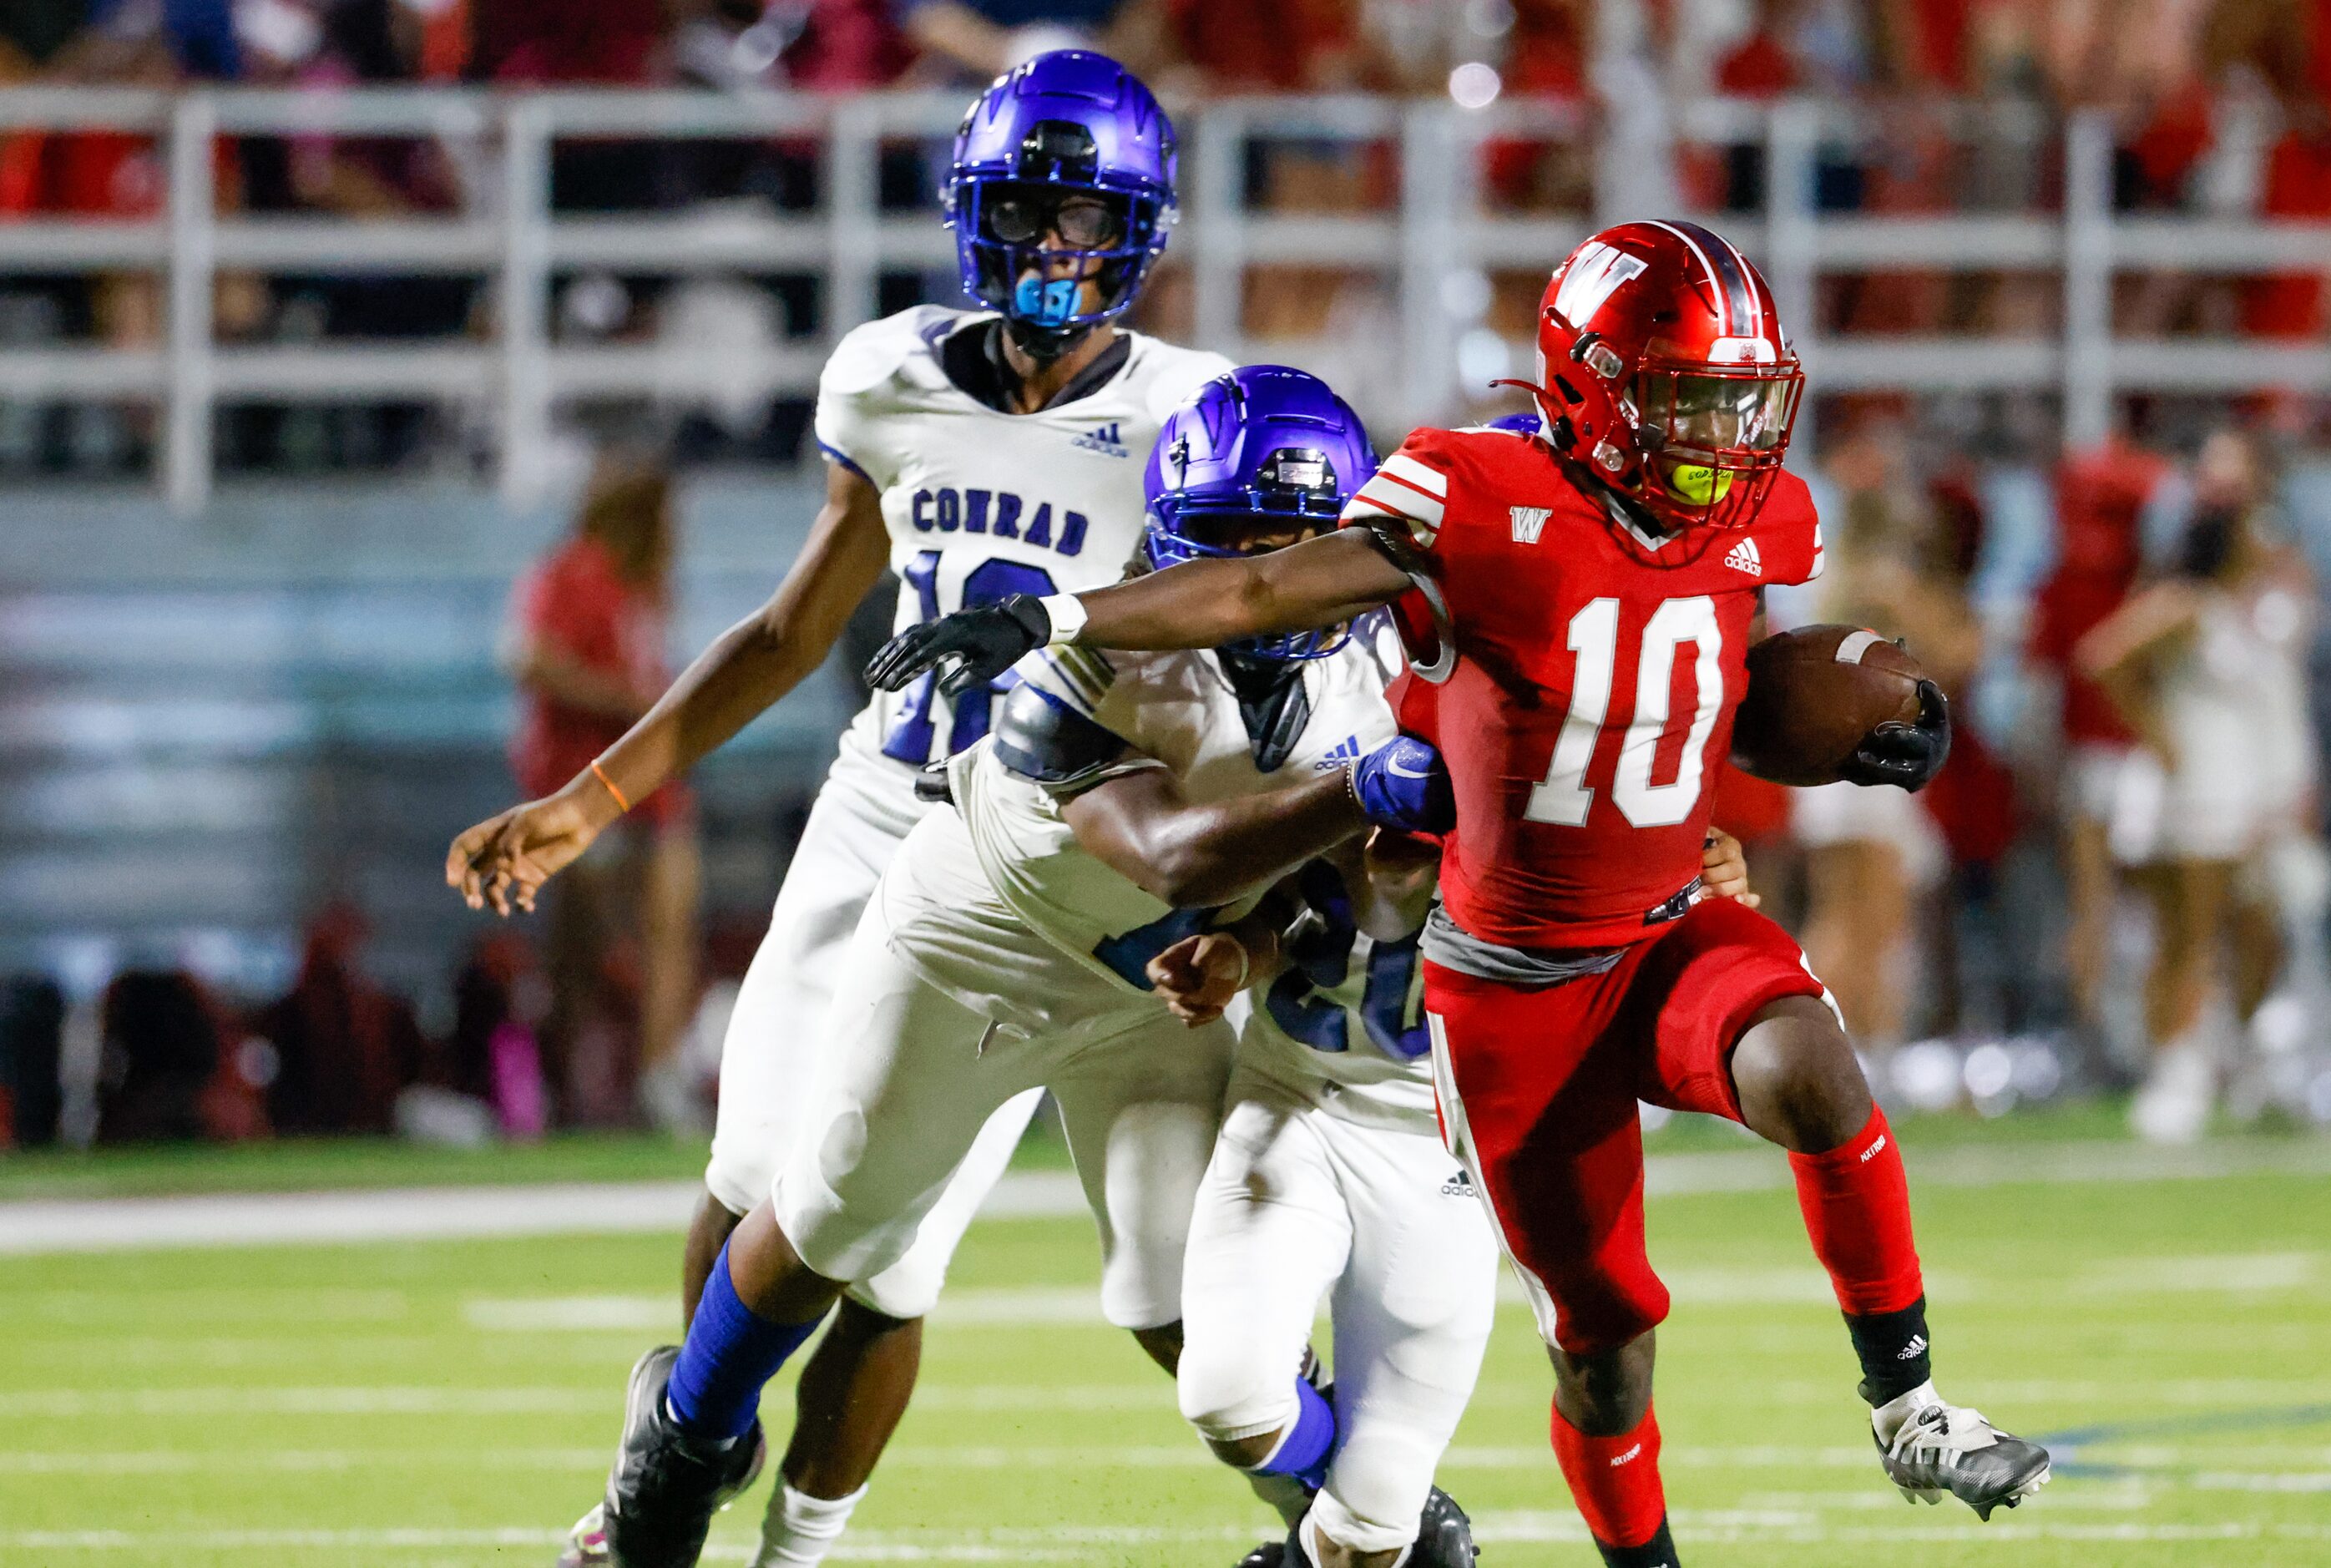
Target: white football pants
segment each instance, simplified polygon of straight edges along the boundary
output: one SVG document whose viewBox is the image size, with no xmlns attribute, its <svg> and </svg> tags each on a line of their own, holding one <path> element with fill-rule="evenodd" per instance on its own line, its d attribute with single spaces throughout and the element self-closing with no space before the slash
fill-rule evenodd
<svg viewBox="0 0 2331 1568">
<path fill-rule="evenodd" d="M 1184 1292 L 1185 1343 L 1177 1382 L 1182 1412 L 1206 1438 L 1226 1441 L 1282 1430 L 1297 1414 L 1294 1380 L 1323 1295 L 1329 1293 L 1338 1444 L 1312 1516 L 1325 1534 L 1356 1552 L 1394 1551 L 1413 1541 L 1436 1467 L 1475 1385 L 1494 1317 L 1498 1249 L 1482 1206 L 1429 1125 L 1409 1133 L 1363 1126 L 1329 1114 L 1270 1079 L 1241 1071 L 1200 1193 L 1191 1229 Z"/>
<path fill-rule="evenodd" d="M 1103 1250 L 1101 1309 L 1108 1323 L 1133 1330 L 1163 1326 L 1181 1317 L 1183 1259 L 1194 1197 L 1219 1126 L 1232 1042 L 1227 1024 L 1189 1029 L 1154 999 L 1071 967 L 1065 983 L 1047 987 L 1055 1020 L 1032 1033 L 1006 1029 L 925 979 L 892 946 L 896 921 L 988 945 L 999 985 L 1010 985 L 1017 956 L 1038 969 L 1064 967 L 1042 939 L 1013 927 L 956 928 L 957 900 L 928 895 L 928 879 L 955 884 L 980 874 L 964 849 L 958 864 L 915 867 L 928 878 L 907 874 L 918 852 L 955 845 L 936 822 L 918 836 L 870 904 L 842 962 L 809 1107 L 775 1186 L 775 1217 L 799 1255 L 816 1272 L 845 1282 L 880 1278 L 928 1246 L 928 1230 L 992 1136 L 995 1117 L 1045 1088 L 1052 1093 Z"/>
<path fill-rule="evenodd" d="M 715 1199 L 733 1212 L 745 1215 L 770 1194 L 777 1174 L 800 1136 L 813 1068 L 832 1041 L 826 1023 L 845 949 L 875 887 L 907 835 L 929 808 L 914 800 L 910 771 L 888 759 L 866 754 L 845 734 L 842 752 L 816 798 L 776 900 L 769 927 L 741 985 L 724 1041 L 715 1130 L 704 1182 Z M 937 1299 L 953 1253 L 982 1202 L 1003 1174 L 1042 1097 L 1033 1090 L 1003 1104 L 983 1128 L 951 1183 L 925 1216 L 917 1244 L 878 1275 L 853 1284 L 848 1294 L 876 1311 L 901 1319 L 923 1316 Z"/>
</svg>

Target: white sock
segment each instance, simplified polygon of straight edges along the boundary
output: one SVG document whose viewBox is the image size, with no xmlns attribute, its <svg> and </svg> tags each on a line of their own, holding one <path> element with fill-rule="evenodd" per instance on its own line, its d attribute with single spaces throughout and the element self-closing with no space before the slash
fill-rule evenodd
<svg viewBox="0 0 2331 1568">
<path fill-rule="evenodd" d="M 1296 1527 L 1296 1538 L 1302 1551 L 1308 1568 L 1321 1568 L 1321 1553 L 1315 1519 L 1307 1514 Z M 1405 1568 L 1414 1552 L 1414 1542 L 1402 1549 L 1389 1568 Z M 1290 1565 L 1290 1568 L 1302 1568 L 1302 1565 Z"/>
<path fill-rule="evenodd" d="M 1883 1404 L 1874 1408 L 1871 1416 L 1873 1429 L 1880 1442 L 1889 1445 L 1904 1425 L 1922 1409 L 1944 1403 L 1930 1380 Z"/>
<path fill-rule="evenodd" d="M 815 1568 L 842 1536 L 852 1512 L 866 1492 L 866 1487 L 839 1499 L 821 1499 L 803 1494 L 780 1479 L 764 1520 L 761 1546 L 752 1568 Z"/>
</svg>

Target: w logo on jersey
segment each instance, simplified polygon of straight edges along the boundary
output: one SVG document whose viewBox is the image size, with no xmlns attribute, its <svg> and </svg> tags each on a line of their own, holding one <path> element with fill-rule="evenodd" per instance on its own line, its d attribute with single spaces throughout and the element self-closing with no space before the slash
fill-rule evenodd
<svg viewBox="0 0 2331 1568">
<path fill-rule="evenodd" d="M 1509 508 L 1513 540 L 1517 543 L 1533 545 L 1537 544 L 1552 508 L 1517 506 Z"/>
<path fill-rule="evenodd" d="M 1356 735 L 1344 739 L 1314 764 L 1315 771 L 1326 771 L 1361 755 L 1362 750 Z"/>
<path fill-rule="evenodd" d="M 1724 559 L 1724 565 L 1752 576 L 1761 576 L 1763 572 L 1760 553 L 1754 538 L 1744 538 L 1733 546 Z"/>
<path fill-rule="evenodd" d="M 1647 261 L 1598 241 L 1583 247 L 1568 265 L 1556 297 L 1556 309 L 1567 323 L 1580 324 L 1599 310 L 1619 286 L 1647 271 Z"/>
<path fill-rule="evenodd" d="M 1119 421 L 1096 426 L 1092 431 L 1073 439 L 1072 445 L 1118 458 L 1129 457 L 1131 453 L 1121 439 Z"/>
</svg>

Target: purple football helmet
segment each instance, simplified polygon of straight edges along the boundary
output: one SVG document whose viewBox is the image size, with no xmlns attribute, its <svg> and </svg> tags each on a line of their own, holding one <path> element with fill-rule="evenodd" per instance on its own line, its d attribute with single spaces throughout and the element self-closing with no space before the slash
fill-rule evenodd
<svg viewBox="0 0 2331 1568">
<path fill-rule="evenodd" d="M 1207 382 L 1167 417 L 1152 452 L 1144 479 L 1147 517 L 1144 544 L 1150 565 L 1161 567 L 1196 558 L 1252 554 L 1260 537 L 1332 530 L 1350 497 L 1376 470 L 1377 460 L 1359 415 L 1317 376 L 1282 366 L 1245 366 Z M 1322 657 L 1341 646 L 1346 633 L 1340 629 L 1244 639 L 1231 646 L 1242 652 L 1289 660 Z"/>
<path fill-rule="evenodd" d="M 1095 52 L 1065 49 L 1037 55 L 997 80 L 975 103 L 957 133 L 943 195 L 947 224 L 956 232 L 961 283 L 971 298 L 998 310 L 1024 333 L 1065 343 L 1128 308 L 1164 247 L 1175 219 L 1175 138 L 1169 119 L 1146 85 L 1117 62 Z M 1078 280 L 1052 278 L 1041 259 L 1061 201 L 1070 191 L 1101 197 L 1112 217 L 1090 233 L 1061 234 L 1068 246 L 1049 252 L 1099 262 L 1100 306 L 1084 310 Z"/>
</svg>

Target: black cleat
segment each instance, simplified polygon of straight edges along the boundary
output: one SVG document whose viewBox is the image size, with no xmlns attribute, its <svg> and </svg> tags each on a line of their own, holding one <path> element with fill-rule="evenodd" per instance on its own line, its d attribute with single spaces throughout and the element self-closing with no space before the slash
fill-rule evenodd
<svg viewBox="0 0 2331 1568">
<path fill-rule="evenodd" d="M 634 1365 L 630 1380 L 623 1433 L 604 1501 L 575 1525 L 558 1564 L 566 1568 L 695 1568 L 714 1516 L 756 1480 L 766 1458 L 766 1444 L 758 1422 L 742 1438 L 729 1442 L 708 1441 L 680 1431 L 665 1411 L 665 1392 L 680 1350 L 668 1345 L 650 1351 Z"/>
<path fill-rule="evenodd" d="M 1235 1568 L 1289 1568 L 1289 1563 L 1287 1545 L 1278 1541 L 1270 1541 L 1258 1545 L 1239 1561 Z"/>
<path fill-rule="evenodd" d="M 1470 1516 L 1453 1498 L 1436 1486 L 1432 1489 L 1420 1517 L 1420 1533 L 1408 1562 L 1411 1568 L 1472 1568 L 1480 1553 L 1471 1535 Z"/>
<path fill-rule="evenodd" d="M 2050 1479 L 2050 1459 L 2045 1448 L 1997 1430 L 1974 1410 L 1946 1405 L 1932 1395 L 1930 1386 L 1889 1441 L 1873 1431 L 1885 1471 L 1908 1501 L 1938 1504 L 1946 1495 L 1956 1497 L 1987 1522 L 1995 1507 L 2014 1507 Z"/>
</svg>

